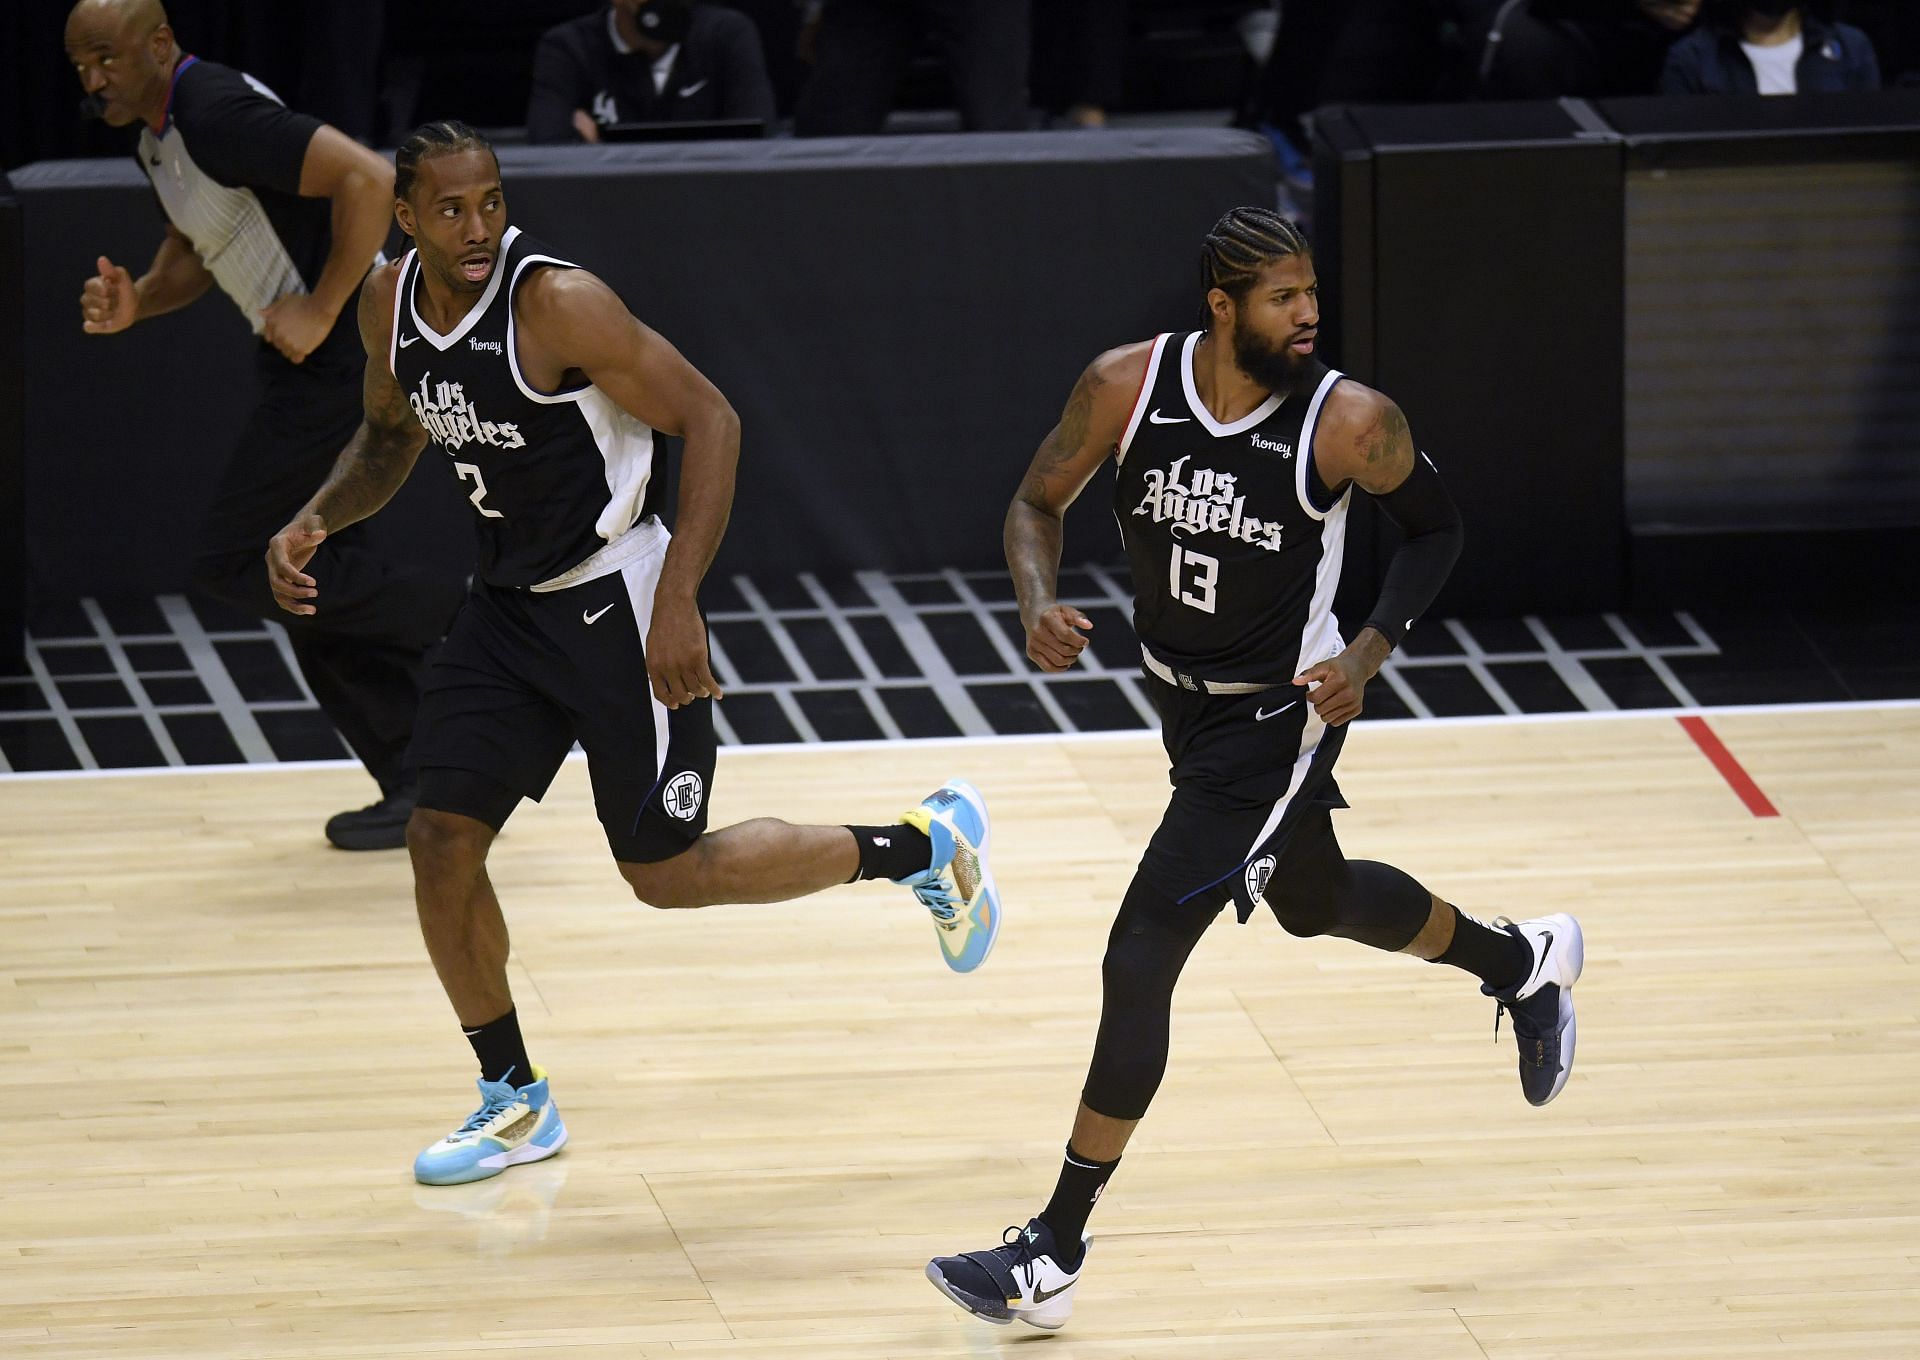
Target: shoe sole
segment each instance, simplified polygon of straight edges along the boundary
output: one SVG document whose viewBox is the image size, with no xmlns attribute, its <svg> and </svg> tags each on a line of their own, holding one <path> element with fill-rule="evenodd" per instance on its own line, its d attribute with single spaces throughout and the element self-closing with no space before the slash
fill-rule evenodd
<svg viewBox="0 0 1920 1360">
<path fill-rule="evenodd" d="M 930 1261 L 925 1270 L 926 1277 L 949 1300 L 975 1317 L 996 1326 L 1010 1326 L 1014 1319 L 1012 1315 L 999 1316 L 984 1310 L 984 1302 L 958 1290 L 948 1282 L 936 1263 Z"/>
<path fill-rule="evenodd" d="M 511 1167 L 541 1161 L 556 1155 L 568 1143 L 568 1134 L 563 1124 L 557 1139 L 549 1145 L 538 1145 L 530 1142 L 520 1148 L 481 1159 L 469 1169 L 482 1174 L 465 1174 L 449 1178 L 428 1179 L 415 1172 L 417 1184 L 447 1186 L 473 1183 L 498 1176 Z"/>
<path fill-rule="evenodd" d="M 972 845 L 979 863 L 982 888 L 982 900 L 991 903 L 992 919 L 987 928 L 987 944 L 977 959 L 964 969 L 958 967 L 955 960 L 942 947 L 942 956 L 955 972 L 971 972 L 983 965 L 997 942 L 1002 920 L 997 883 L 991 869 L 990 850 L 992 832 L 990 816 L 985 799 L 969 781 L 957 778 L 945 782 L 942 786 L 959 792 L 969 800 L 979 814 L 982 827 L 982 838 Z M 960 833 L 948 815 L 947 828 L 958 838 Z"/>
<path fill-rule="evenodd" d="M 1558 1001 L 1560 1028 L 1560 1069 L 1555 1083 L 1538 1105 L 1543 1106 L 1553 1100 L 1564 1088 L 1572 1070 L 1576 1048 L 1577 1028 L 1571 995 L 1574 983 L 1579 979 L 1584 967 L 1584 937 L 1582 928 L 1574 918 L 1564 913 L 1558 913 L 1542 919 L 1554 922 L 1563 933 L 1560 938 L 1568 941 L 1565 953 L 1571 974 L 1560 986 Z"/>
</svg>

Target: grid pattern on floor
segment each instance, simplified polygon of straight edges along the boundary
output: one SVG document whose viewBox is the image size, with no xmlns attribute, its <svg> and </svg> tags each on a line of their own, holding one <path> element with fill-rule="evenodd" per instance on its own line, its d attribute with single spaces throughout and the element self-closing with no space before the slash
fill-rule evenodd
<svg viewBox="0 0 1920 1360">
<path fill-rule="evenodd" d="M 1049 677 L 1027 664 L 1015 602 L 1004 574 L 959 572 L 715 579 L 705 593 L 715 671 L 728 692 L 715 717 L 723 744 L 751 744 L 1157 728 L 1129 619 L 1131 599 L 1123 570 L 1090 565 L 1061 573 L 1062 597 L 1094 621 L 1090 645 L 1075 672 Z M 284 631 L 178 595 L 118 600 L 81 599 L 37 612 L 29 641 L 27 675 L 0 679 L 0 771 L 110 768 L 335 758 L 348 754 L 301 678 Z M 1411 718 L 1920 696 L 1920 659 L 1901 653 L 1889 662 L 1881 638 L 1847 634 L 1825 640 L 1788 621 L 1673 613 L 1431 621 L 1416 630 L 1367 694 L 1368 717 Z"/>
</svg>

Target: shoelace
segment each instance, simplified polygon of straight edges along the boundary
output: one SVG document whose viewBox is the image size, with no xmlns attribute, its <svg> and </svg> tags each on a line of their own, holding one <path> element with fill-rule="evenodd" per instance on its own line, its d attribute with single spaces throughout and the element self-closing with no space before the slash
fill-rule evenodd
<svg viewBox="0 0 1920 1360">
<path fill-rule="evenodd" d="M 456 1135 L 479 1130 L 494 1118 L 515 1103 L 520 1097 L 518 1091 L 510 1089 L 505 1096 L 489 1099 L 456 1131 Z"/>
<path fill-rule="evenodd" d="M 1024 1289 L 1031 1294 L 1037 1279 L 1039 1250 L 1036 1241 L 1030 1240 L 1025 1227 L 1009 1225 L 1003 1232 L 1003 1251 L 1011 1251 L 1012 1255 L 1006 1263 L 1011 1271 L 1020 1271 L 1024 1276 Z"/>
<path fill-rule="evenodd" d="M 943 876 L 926 883 L 915 885 L 911 890 L 917 899 L 937 918 L 943 921 L 953 920 L 961 903 L 955 890 Z"/>
</svg>

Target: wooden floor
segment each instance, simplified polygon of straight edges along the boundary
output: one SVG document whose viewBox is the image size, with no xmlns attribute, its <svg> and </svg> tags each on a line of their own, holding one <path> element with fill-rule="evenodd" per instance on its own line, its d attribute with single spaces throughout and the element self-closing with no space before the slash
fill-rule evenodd
<svg viewBox="0 0 1920 1360">
<path fill-rule="evenodd" d="M 716 823 L 772 812 L 816 820 L 886 820 L 948 773 L 968 773 L 991 798 L 1009 926 L 980 975 L 950 976 L 918 908 L 898 890 L 860 885 L 794 905 L 655 914 L 624 899 L 589 813 L 584 767 L 570 764 L 546 806 L 523 811 L 495 852 L 495 878 L 517 934 L 513 981 L 536 1059 L 549 1066 L 574 1141 L 559 1158 L 470 1188 L 416 1188 L 409 1160 L 472 1107 L 472 1063 L 416 939 L 404 855 L 341 855 L 318 844 L 321 815 L 362 795 L 356 774 L 334 769 L 0 782 L 0 1058 L 8 1107 L 0 1201 L 0 1354 L 12 1357 L 360 1357 L 509 1352 L 516 1357 L 1167 1357 L 1910 1357 L 1920 1353 L 1920 708 L 1712 716 L 1712 725 L 1783 815 L 1756 819 L 1671 717 L 1362 729 L 1341 763 L 1348 853 L 1396 862 L 1483 916 L 1575 910 L 1588 931 L 1577 1073 L 1551 1108 L 1526 1107 L 1489 1003 L 1463 975 L 1336 941 L 1294 941 L 1267 920 L 1204 941 L 1179 996 L 1173 1072 L 1094 1220 L 1095 1246 L 1068 1331 L 996 1330 L 960 1315 L 921 1276 L 929 1255 L 990 1245 L 1049 1190 L 1093 1032 L 1105 925 L 1166 791 L 1158 750 L 1144 738 L 728 755 L 717 782 Z"/>
</svg>

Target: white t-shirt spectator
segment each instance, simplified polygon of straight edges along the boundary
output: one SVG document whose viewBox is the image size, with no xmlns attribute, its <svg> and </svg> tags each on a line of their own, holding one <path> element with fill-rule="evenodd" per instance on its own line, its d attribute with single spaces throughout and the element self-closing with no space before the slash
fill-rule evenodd
<svg viewBox="0 0 1920 1360">
<path fill-rule="evenodd" d="M 1797 93 L 1796 69 L 1804 51 L 1803 35 L 1797 34 L 1787 42 L 1765 46 L 1742 42 L 1740 47 L 1754 68 L 1760 95 L 1791 95 Z"/>
</svg>

